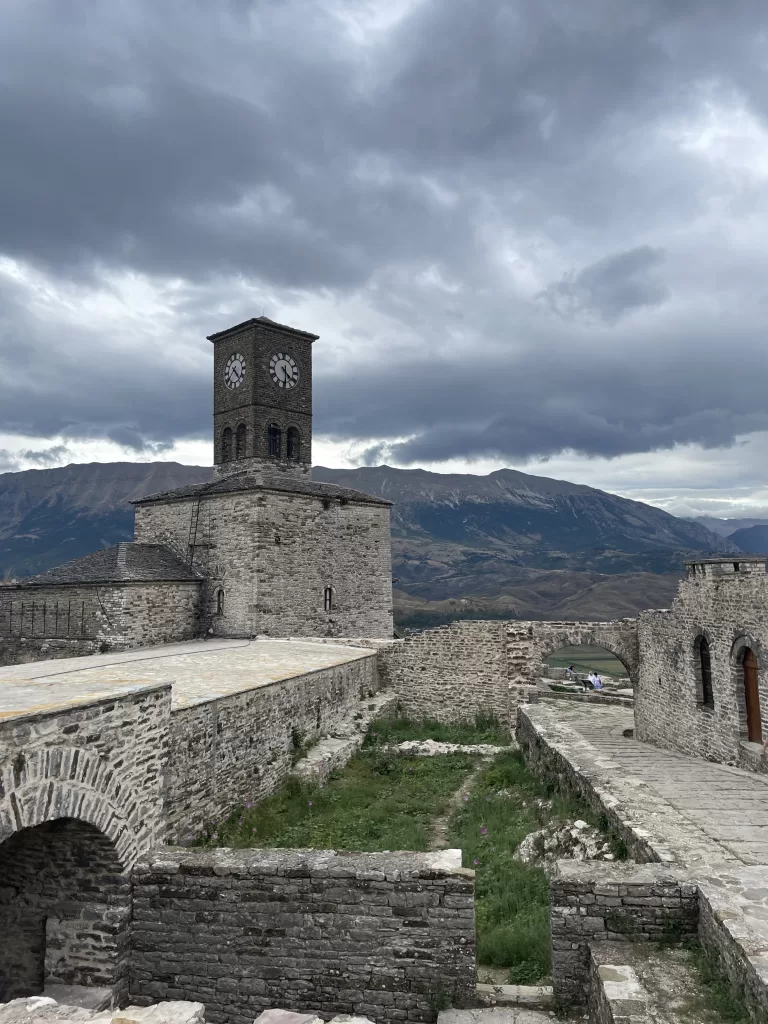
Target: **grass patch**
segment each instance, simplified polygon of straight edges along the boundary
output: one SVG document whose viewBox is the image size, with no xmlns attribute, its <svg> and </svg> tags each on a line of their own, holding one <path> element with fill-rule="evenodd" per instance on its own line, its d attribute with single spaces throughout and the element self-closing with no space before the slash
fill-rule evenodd
<svg viewBox="0 0 768 1024">
<path fill-rule="evenodd" d="M 715 960 L 697 942 L 690 945 L 692 964 L 705 991 L 705 995 L 692 1001 L 685 1012 L 690 1015 L 704 1013 L 709 1013 L 711 1021 L 725 1024 L 750 1024 L 751 1019 L 744 1002 L 743 995 L 734 988 Z"/>
<path fill-rule="evenodd" d="M 302 784 L 297 778 L 290 778 L 272 795 L 252 806 L 241 806 L 223 824 L 209 827 L 196 845 L 240 848 L 259 847 L 336 849 L 372 852 L 387 850 L 427 851 L 429 847 L 431 822 L 446 811 L 451 797 L 478 762 L 471 755 L 451 754 L 427 758 L 391 756 L 374 747 L 363 752 L 349 762 L 343 771 L 331 777 L 324 786 Z"/>
<path fill-rule="evenodd" d="M 509 984 L 534 984 L 544 981 L 550 975 L 549 886 L 544 870 L 513 860 L 513 852 L 525 836 L 553 821 L 568 821 L 580 818 L 597 825 L 595 818 L 585 806 L 569 796 L 552 792 L 544 782 L 529 771 L 520 751 L 501 755 L 479 776 L 472 793 L 453 815 L 448 832 L 450 846 L 462 848 L 464 867 L 475 868 L 476 877 L 477 959 L 481 965 L 509 968 Z"/>
<path fill-rule="evenodd" d="M 376 745 L 395 745 L 408 740 L 421 740 L 430 739 L 435 741 L 462 744 L 477 744 L 508 745 L 511 741 L 510 731 L 501 725 L 497 717 L 489 712 L 478 712 L 473 722 L 445 723 L 430 719 L 414 720 L 399 716 L 378 719 L 371 725 L 364 742 L 364 747 Z"/>
</svg>

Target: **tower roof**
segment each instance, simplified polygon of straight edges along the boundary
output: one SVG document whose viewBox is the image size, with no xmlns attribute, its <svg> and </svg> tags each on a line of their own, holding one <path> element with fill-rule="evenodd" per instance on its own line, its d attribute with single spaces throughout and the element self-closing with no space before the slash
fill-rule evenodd
<svg viewBox="0 0 768 1024">
<path fill-rule="evenodd" d="M 319 338 L 319 336 L 302 330 L 278 323 L 265 316 L 250 319 L 226 329 L 215 333 L 207 337 L 208 340 L 214 343 L 225 338 L 230 335 L 241 331 L 246 328 L 258 325 L 273 331 L 283 332 L 294 335 L 298 335 L 304 338 L 309 339 L 313 342 Z"/>
</svg>

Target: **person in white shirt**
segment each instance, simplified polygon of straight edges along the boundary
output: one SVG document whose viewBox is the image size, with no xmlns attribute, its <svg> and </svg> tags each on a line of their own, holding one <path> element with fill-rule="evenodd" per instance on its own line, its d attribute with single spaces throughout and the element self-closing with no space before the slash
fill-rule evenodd
<svg viewBox="0 0 768 1024">
<path fill-rule="evenodd" d="M 590 686 L 590 687 L 594 689 L 595 681 L 595 676 L 594 672 L 590 670 L 590 671 L 587 677 L 587 680 Z"/>
</svg>

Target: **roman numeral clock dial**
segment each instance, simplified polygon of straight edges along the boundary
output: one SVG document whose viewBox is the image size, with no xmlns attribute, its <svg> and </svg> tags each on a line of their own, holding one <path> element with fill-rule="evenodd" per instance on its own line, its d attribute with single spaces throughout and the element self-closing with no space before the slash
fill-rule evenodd
<svg viewBox="0 0 768 1024">
<path fill-rule="evenodd" d="M 289 389 L 295 387 L 299 381 L 299 367 L 293 358 L 288 353 L 275 353 L 270 360 L 270 375 L 274 383 L 280 388 Z"/>
<path fill-rule="evenodd" d="M 245 378 L 246 364 L 244 356 L 240 353 L 234 353 L 229 357 L 224 370 L 224 381 L 227 388 L 233 390 L 239 387 L 243 382 Z"/>
</svg>

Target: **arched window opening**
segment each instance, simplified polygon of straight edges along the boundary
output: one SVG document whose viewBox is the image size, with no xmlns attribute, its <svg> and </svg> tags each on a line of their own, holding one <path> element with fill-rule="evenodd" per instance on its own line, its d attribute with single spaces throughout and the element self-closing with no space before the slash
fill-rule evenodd
<svg viewBox="0 0 768 1024">
<path fill-rule="evenodd" d="M 63 818 L 18 830 L 0 845 L 0 875 L 8 896 L 1 909 L 4 927 L 0 928 L 0 996 L 5 1000 L 40 994 L 47 985 L 95 986 L 114 987 L 126 976 L 127 925 L 130 917 L 129 880 L 110 840 L 94 826 L 80 820 Z"/>
<path fill-rule="evenodd" d="M 327 614 L 334 610 L 334 602 L 335 594 L 333 586 L 327 586 L 324 591 L 324 610 Z"/>
<path fill-rule="evenodd" d="M 224 615 L 224 593 L 223 589 L 219 589 L 216 593 L 216 615 Z"/>
<path fill-rule="evenodd" d="M 281 457 L 282 437 L 282 432 L 280 426 L 275 423 L 271 423 L 268 428 L 268 456 L 275 458 Z"/>
<path fill-rule="evenodd" d="M 226 427 L 222 432 L 221 453 L 222 462 L 227 462 L 232 459 L 233 449 L 233 432 L 230 427 Z"/>
<path fill-rule="evenodd" d="M 243 423 L 242 423 L 238 425 L 236 433 L 236 446 L 235 457 L 239 460 L 246 457 L 247 426 Z"/>
<path fill-rule="evenodd" d="M 710 708 L 714 707 L 714 700 L 712 683 L 711 655 L 709 642 L 703 634 L 697 638 L 695 646 L 695 661 L 697 685 L 697 696 L 698 702 L 701 706 Z"/>
<path fill-rule="evenodd" d="M 287 457 L 289 460 L 298 461 L 300 458 L 301 440 L 299 431 L 297 427 L 291 425 L 287 432 Z"/>
</svg>

